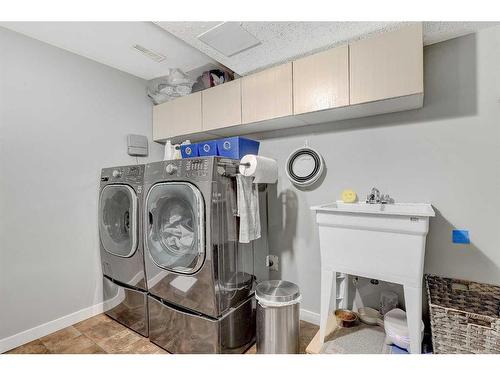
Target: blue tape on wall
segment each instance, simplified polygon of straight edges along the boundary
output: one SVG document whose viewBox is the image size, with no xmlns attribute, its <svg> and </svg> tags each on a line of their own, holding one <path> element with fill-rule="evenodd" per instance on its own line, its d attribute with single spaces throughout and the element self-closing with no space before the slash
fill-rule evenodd
<svg viewBox="0 0 500 375">
<path fill-rule="evenodd" d="M 466 244 L 470 244 L 469 230 L 453 230 L 452 233 L 452 241 L 453 243 Z"/>
</svg>

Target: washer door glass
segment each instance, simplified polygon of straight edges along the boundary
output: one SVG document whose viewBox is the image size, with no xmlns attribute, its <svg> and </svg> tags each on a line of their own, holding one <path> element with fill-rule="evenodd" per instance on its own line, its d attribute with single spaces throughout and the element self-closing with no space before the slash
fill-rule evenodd
<svg viewBox="0 0 500 375">
<path fill-rule="evenodd" d="M 106 185 L 101 192 L 99 206 L 99 229 L 101 242 L 105 250 L 114 255 L 122 257 L 129 257 L 133 255 L 137 247 L 137 223 L 138 219 L 137 208 L 137 197 L 133 189 L 126 185 Z"/>
<path fill-rule="evenodd" d="M 155 185 L 151 188 L 147 198 L 146 213 L 148 222 L 146 246 L 151 258 L 156 265 L 167 270 L 185 274 L 191 274 L 197 272 L 203 264 L 205 252 L 204 229 L 204 203 L 200 191 L 192 184 L 181 182 L 168 182 Z"/>
</svg>

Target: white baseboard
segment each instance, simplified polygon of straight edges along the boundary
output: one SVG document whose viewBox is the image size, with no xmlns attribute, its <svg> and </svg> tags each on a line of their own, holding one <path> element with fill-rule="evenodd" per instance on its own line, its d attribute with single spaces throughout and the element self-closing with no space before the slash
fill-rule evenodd
<svg viewBox="0 0 500 375">
<path fill-rule="evenodd" d="M 0 340 L 0 354 L 24 344 L 52 333 L 56 331 L 67 327 L 86 319 L 99 314 L 103 312 L 103 303 L 99 303 L 62 317 L 13 335 Z"/>
<path fill-rule="evenodd" d="M 300 309 L 300 319 L 312 324 L 319 325 L 320 321 L 320 314 L 308 310 L 302 309 Z"/>
<path fill-rule="evenodd" d="M 56 331 L 67 327 L 101 313 L 103 312 L 103 302 L 97 304 L 62 317 L 24 331 L 0 340 L 0 354 L 39 338 L 43 337 Z M 319 325 L 320 318 L 320 314 L 304 309 L 300 309 L 300 319 L 313 324 Z"/>
</svg>

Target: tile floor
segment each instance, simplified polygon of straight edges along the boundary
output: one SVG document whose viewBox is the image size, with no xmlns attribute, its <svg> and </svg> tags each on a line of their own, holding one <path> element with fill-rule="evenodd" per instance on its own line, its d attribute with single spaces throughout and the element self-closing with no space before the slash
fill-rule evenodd
<svg viewBox="0 0 500 375">
<path fill-rule="evenodd" d="M 7 354 L 131 354 L 166 354 L 167 352 L 140 335 L 113 320 L 104 314 L 101 314 L 33 341 L 11 350 Z M 316 325 L 301 321 L 300 326 L 300 353 L 305 353 L 305 349 L 316 333 L 318 329 Z M 254 344 L 245 354 L 255 354 L 256 349 Z"/>
</svg>

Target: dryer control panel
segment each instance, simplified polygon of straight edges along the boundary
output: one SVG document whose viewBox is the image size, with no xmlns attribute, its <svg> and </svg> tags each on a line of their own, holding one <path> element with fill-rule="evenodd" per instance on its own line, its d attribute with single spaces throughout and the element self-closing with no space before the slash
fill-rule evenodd
<svg viewBox="0 0 500 375">
<path fill-rule="evenodd" d="M 191 179 L 198 181 L 204 181 L 210 179 L 210 160 L 206 158 L 189 158 L 191 159 L 172 160 L 164 163 L 164 174 L 166 178 L 170 178 Z"/>
<path fill-rule="evenodd" d="M 200 178 L 207 177 L 209 168 L 208 159 L 187 159 L 185 166 L 185 177 L 190 178 Z"/>
</svg>

